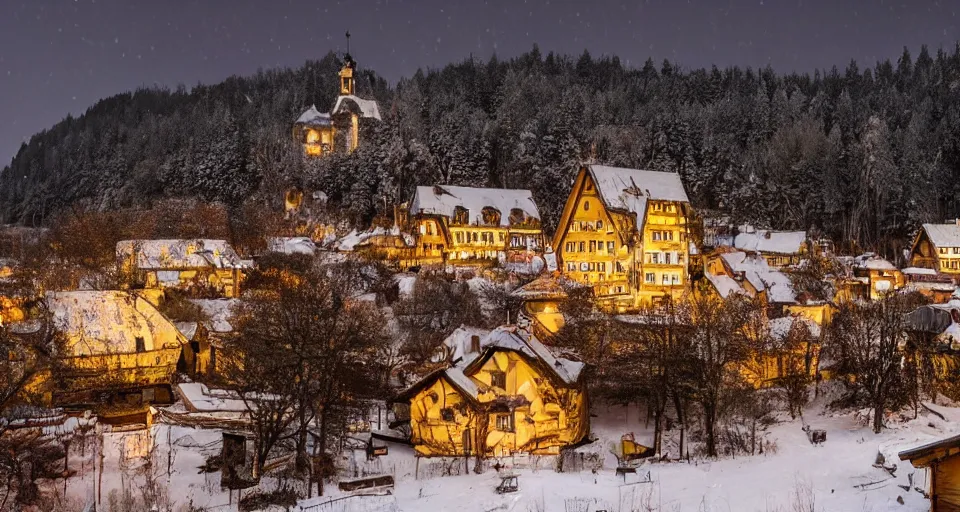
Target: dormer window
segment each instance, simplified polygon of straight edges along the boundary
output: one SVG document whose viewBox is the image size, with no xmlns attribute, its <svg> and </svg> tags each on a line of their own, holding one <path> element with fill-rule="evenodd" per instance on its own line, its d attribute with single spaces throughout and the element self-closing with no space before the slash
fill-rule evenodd
<svg viewBox="0 0 960 512">
<path fill-rule="evenodd" d="M 487 206 L 483 208 L 481 212 L 482 220 L 485 225 L 499 225 L 501 215 L 499 211 L 495 208 Z"/>
<path fill-rule="evenodd" d="M 523 224 L 526 220 L 526 215 L 522 209 L 518 208 L 514 208 L 510 210 L 509 221 L 511 225 Z"/>
<path fill-rule="evenodd" d="M 454 210 L 454 218 L 453 220 L 454 224 L 462 224 L 464 225 L 469 224 L 469 211 L 465 208 L 461 206 L 456 206 Z"/>
</svg>

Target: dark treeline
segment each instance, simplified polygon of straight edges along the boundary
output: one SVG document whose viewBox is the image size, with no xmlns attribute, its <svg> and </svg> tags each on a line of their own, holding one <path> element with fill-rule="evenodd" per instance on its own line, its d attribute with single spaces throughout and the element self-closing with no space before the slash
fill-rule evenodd
<svg viewBox="0 0 960 512">
<path fill-rule="evenodd" d="M 78 119 L 69 118 L 30 140 L 0 177 L 0 213 L 5 221 L 35 224 L 68 205 L 102 209 L 135 206 L 166 196 L 191 196 L 237 205 L 250 198 L 279 199 L 280 188 L 295 185 L 321 189 L 356 223 L 365 224 L 378 215 L 389 216 L 393 204 L 410 198 L 414 185 L 438 183 L 532 188 L 549 229 L 558 217 L 579 161 L 589 159 L 614 165 L 676 171 L 682 175 L 695 207 L 726 212 L 735 220 L 788 229 L 806 229 L 896 257 L 918 223 L 960 216 L 960 47 L 951 50 L 905 52 L 896 62 L 884 61 L 863 70 L 855 63 L 810 75 L 737 68 L 684 70 L 669 62 L 629 69 L 615 57 L 542 55 L 537 48 L 512 60 L 466 61 L 435 70 L 421 71 L 391 88 L 372 71 L 363 71 L 357 94 L 379 100 L 385 122 L 364 127 L 362 147 L 354 153 L 304 163 L 290 137 L 291 122 L 311 103 L 326 110 L 335 98 L 338 61 L 334 54 L 295 70 L 268 71 L 186 91 L 144 90 L 103 100 Z"/>
</svg>

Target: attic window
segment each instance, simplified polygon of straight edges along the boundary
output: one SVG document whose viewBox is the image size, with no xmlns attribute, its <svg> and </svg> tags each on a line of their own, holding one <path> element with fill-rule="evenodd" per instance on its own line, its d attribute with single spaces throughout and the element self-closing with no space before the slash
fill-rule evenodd
<svg viewBox="0 0 960 512">
<path fill-rule="evenodd" d="M 441 419 L 446 422 L 451 422 L 455 421 L 455 414 L 453 409 L 449 407 L 441 408 L 440 414 L 441 412 Z"/>
<path fill-rule="evenodd" d="M 461 206 L 456 206 L 454 209 L 454 217 L 453 222 L 456 224 L 469 224 L 469 213 L 467 209 Z"/>
<path fill-rule="evenodd" d="M 483 208 L 481 212 L 482 217 L 484 225 L 499 225 L 501 215 L 499 211 L 495 208 L 487 206 Z"/>
<path fill-rule="evenodd" d="M 145 341 L 143 337 L 139 336 L 135 338 L 136 347 L 136 351 L 137 353 L 141 353 L 146 351 L 145 346 Z"/>
<path fill-rule="evenodd" d="M 522 209 L 518 208 L 512 208 L 510 211 L 509 221 L 511 225 L 516 224 L 522 224 L 526 219 L 526 215 Z"/>
<path fill-rule="evenodd" d="M 583 205 L 584 211 L 589 211 L 590 209 L 590 202 L 585 200 Z"/>
<path fill-rule="evenodd" d="M 491 382 L 491 386 L 495 387 L 506 390 L 506 374 L 501 371 L 490 371 Z"/>
</svg>

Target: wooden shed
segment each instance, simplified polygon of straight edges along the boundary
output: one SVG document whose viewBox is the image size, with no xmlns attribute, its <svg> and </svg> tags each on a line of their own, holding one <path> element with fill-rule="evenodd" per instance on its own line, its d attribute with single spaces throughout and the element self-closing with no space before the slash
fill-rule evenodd
<svg viewBox="0 0 960 512">
<path fill-rule="evenodd" d="M 929 497 L 931 501 L 931 512 L 960 512 L 960 455 L 960 435 L 908 450 L 903 451 L 898 454 L 901 460 L 909 460 L 915 468 L 929 468 Z"/>
</svg>

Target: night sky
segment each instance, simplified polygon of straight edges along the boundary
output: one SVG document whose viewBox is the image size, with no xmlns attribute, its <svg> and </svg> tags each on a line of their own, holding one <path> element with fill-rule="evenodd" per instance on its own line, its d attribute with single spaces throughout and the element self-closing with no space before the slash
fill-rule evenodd
<svg viewBox="0 0 960 512">
<path fill-rule="evenodd" d="M 586 48 L 595 56 L 616 54 L 628 65 L 639 66 L 650 56 L 659 63 L 665 57 L 687 68 L 712 65 L 772 66 L 779 71 L 810 71 L 835 65 L 842 68 L 854 57 L 863 68 L 885 58 L 896 59 L 906 45 L 915 56 L 921 44 L 950 49 L 960 37 L 960 0 L 759 0 L 541 1 L 419 0 L 415 1 L 223 0 L 0 0 L 0 163 L 7 163 L 25 139 L 70 114 L 78 115 L 100 98 L 141 86 L 213 83 L 233 74 L 249 74 L 260 68 L 301 66 L 305 59 L 321 57 L 330 50 L 344 50 L 344 31 L 352 32 L 351 51 L 361 67 L 373 68 L 393 83 L 421 67 L 437 67 L 469 57 L 514 56 L 538 44 L 545 55 L 549 51 L 578 55 Z"/>
</svg>

